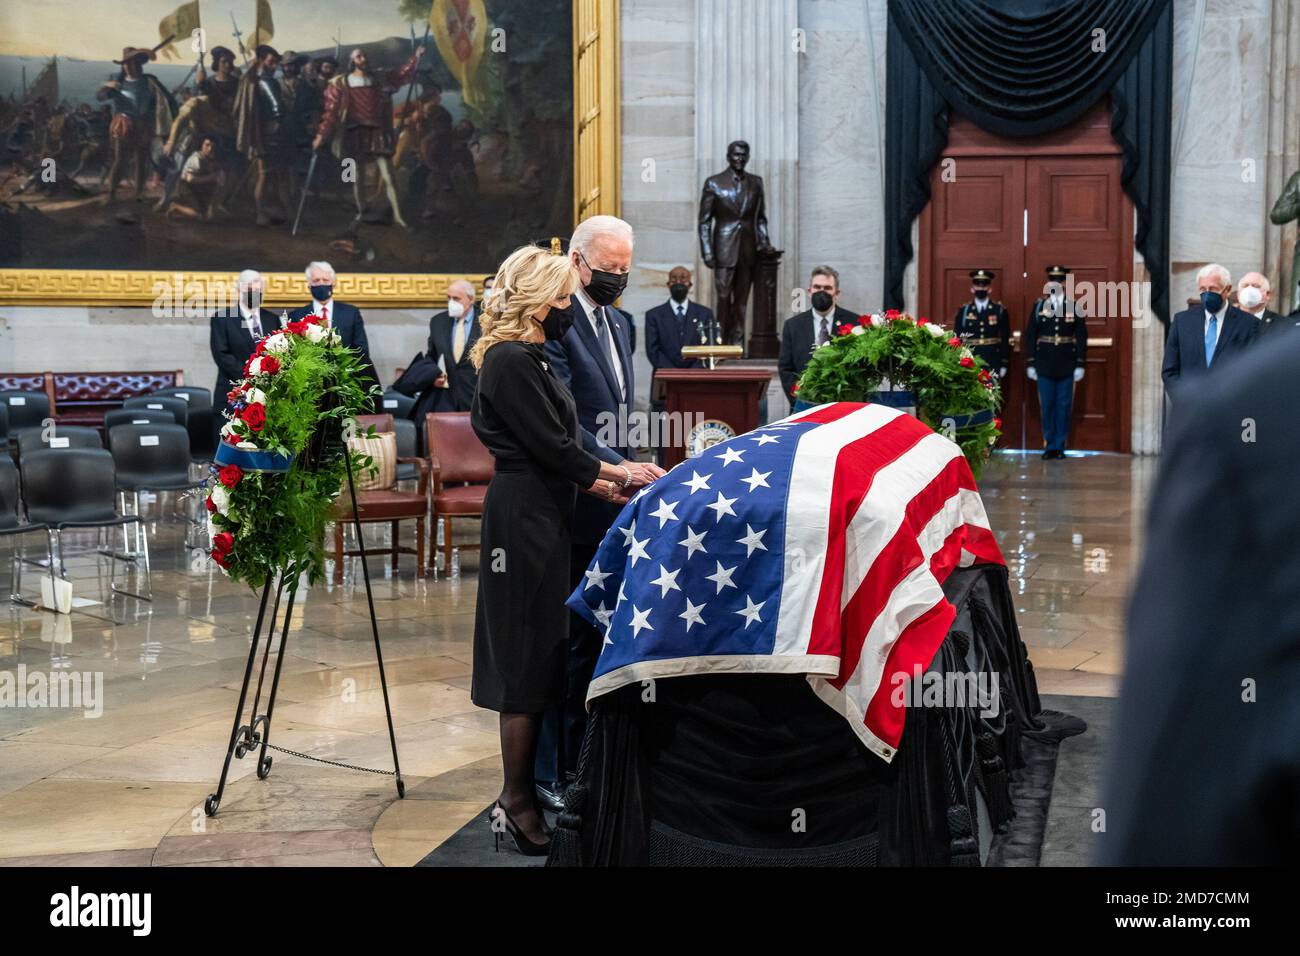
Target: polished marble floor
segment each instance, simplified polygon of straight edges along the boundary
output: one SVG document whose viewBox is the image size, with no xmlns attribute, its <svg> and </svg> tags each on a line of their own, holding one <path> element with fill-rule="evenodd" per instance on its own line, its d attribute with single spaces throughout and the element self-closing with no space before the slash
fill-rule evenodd
<svg viewBox="0 0 1300 956">
<path fill-rule="evenodd" d="M 396 574 L 374 562 L 375 595 L 407 799 L 398 801 L 391 777 L 359 773 L 277 753 L 268 779 L 256 778 L 254 756 L 234 761 L 219 814 L 208 819 L 201 808 L 220 771 L 249 646 L 256 598 L 183 548 L 180 524 L 163 520 L 152 525 L 154 602 L 105 597 L 104 559 L 75 556 L 68 561 L 79 606 L 63 617 L 10 605 L 0 618 L 0 672 L 102 674 L 102 715 L 93 718 L 74 708 L 0 706 L 0 865 L 411 865 L 482 810 L 500 788 L 495 715 L 475 708 L 468 694 L 477 556 L 465 551 L 458 577 L 416 580 L 413 559 L 405 556 Z M 1016 454 L 994 459 L 980 482 L 988 513 L 1012 572 L 1020 625 L 1044 693 L 1113 696 L 1121 665 L 1123 604 L 1140 545 L 1141 516 L 1155 469 L 1154 460 L 1097 454 L 1056 463 Z M 346 763 L 390 770 L 391 758 L 359 565 L 352 559 L 341 588 L 323 583 L 302 593 L 289 632 L 271 741 L 280 746 Z M 37 578 L 29 576 L 23 588 L 32 597 Z M 10 538 L 0 559 L 7 569 Z"/>
</svg>

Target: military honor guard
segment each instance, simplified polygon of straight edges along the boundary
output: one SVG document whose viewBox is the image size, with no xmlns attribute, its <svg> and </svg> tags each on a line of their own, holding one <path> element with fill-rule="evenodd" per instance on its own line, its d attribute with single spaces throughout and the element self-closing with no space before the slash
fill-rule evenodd
<svg viewBox="0 0 1300 956">
<path fill-rule="evenodd" d="M 1044 442 L 1043 459 L 1063 459 L 1070 427 L 1074 385 L 1084 378 L 1087 340 L 1086 318 L 1076 302 L 1065 298 L 1063 284 L 1068 274 L 1066 267 L 1057 265 L 1047 267 L 1046 295 L 1036 300 L 1026 325 L 1027 374 L 1038 386 Z"/>
<path fill-rule="evenodd" d="M 981 359 L 992 373 L 1001 378 L 1006 376 L 1010 353 L 1010 322 L 1007 310 L 1000 302 L 991 299 L 990 288 L 996 274 L 986 268 L 970 271 L 972 300 L 958 308 L 953 325 L 955 333 L 977 358 Z"/>
</svg>

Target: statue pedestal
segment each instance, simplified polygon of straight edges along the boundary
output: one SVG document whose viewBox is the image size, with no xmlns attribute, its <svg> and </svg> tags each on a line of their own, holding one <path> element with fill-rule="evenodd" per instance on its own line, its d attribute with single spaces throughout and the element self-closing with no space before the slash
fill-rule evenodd
<svg viewBox="0 0 1300 956">
<path fill-rule="evenodd" d="M 747 353 L 748 358 L 765 359 L 777 358 L 779 354 L 779 334 L 777 328 L 777 300 L 778 272 L 783 253 L 779 250 L 758 253 L 752 294 L 753 306 Z"/>
</svg>

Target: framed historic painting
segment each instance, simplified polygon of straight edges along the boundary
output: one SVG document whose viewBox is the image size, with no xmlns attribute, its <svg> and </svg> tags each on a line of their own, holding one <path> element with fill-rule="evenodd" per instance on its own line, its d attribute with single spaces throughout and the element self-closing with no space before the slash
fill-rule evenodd
<svg viewBox="0 0 1300 956">
<path fill-rule="evenodd" d="M 368 305 L 427 305 L 442 298 L 451 276 L 486 275 L 520 242 L 568 235 L 576 215 L 617 211 L 617 3 L 612 0 L 270 0 L 5 0 L 0 18 L 0 302 L 147 305 L 164 296 L 191 298 L 248 267 L 266 275 L 268 303 L 301 299 L 303 267 L 312 260 L 330 260 L 340 272 L 340 295 Z"/>
</svg>

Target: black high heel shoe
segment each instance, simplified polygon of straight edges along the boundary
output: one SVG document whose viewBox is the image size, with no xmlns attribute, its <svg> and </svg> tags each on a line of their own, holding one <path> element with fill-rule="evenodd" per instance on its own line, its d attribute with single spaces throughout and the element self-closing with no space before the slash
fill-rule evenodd
<svg viewBox="0 0 1300 956">
<path fill-rule="evenodd" d="M 501 804 L 496 802 L 489 814 L 489 823 L 494 835 L 494 852 L 499 852 L 500 843 L 503 830 L 509 835 L 519 853 L 525 856 L 544 856 L 549 853 L 550 843 L 549 839 L 544 842 L 536 843 L 529 839 L 520 829 Z M 496 822 L 498 810 L 505 827 L 497 827 Z"/>
</svg>

